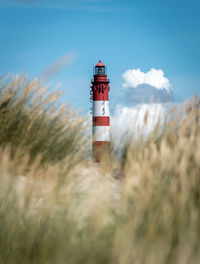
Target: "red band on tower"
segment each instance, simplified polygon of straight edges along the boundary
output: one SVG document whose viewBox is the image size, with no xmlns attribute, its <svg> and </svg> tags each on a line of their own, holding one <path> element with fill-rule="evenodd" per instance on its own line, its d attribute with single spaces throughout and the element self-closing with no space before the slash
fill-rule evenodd
<svg viewBox="0 0 200 264">
<path fill-rule="evenodd" d="M 109 118 L 110 117 L 95 116 L 97 117 L 93 117 L 93 126 L 109 126 L 110 125 Z"/>
</svg>

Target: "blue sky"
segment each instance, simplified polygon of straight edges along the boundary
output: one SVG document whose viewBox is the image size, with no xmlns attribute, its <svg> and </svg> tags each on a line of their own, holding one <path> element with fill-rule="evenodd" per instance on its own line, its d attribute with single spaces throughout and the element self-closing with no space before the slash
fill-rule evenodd
<svg viewBox="0 0 200 264">
<path fill-rule="evenodd" d="M 148 72 L 153 68 L 162 70 L 169 81 L 177 100 L 185 100 L 200 91 L 200 0 L 84 0 L 20 0 L 0 0 L 0 74 L 19 73 L 24 71 L 32 78 L 37 77 L 54 62 L 68 52 L 74 52 L 76 60 L 47 81 L 53 86 L 62 81 L 63 100 L 68 102 L 76 108 L 81 108 L 86 114 L 89 110 L 89 88 L 94 66 L 100 57 L 108 69 L 108 76 L 111 81 L 111 108 L 120 103 L 127 104 L 122 86 L 123 82 L 122 75 L 129 69 L 139 69 L 143 72 Z"/>
</svg>

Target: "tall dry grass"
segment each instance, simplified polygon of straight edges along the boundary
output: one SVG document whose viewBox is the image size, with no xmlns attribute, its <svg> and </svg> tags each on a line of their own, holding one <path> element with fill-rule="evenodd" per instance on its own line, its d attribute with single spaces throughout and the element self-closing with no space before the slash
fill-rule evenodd
<svg viewBox="0 0 200 264">
<path fill-rule="evenodd" d="M 73 140 L 72 135 L 80 136 L 85 143 L 83 123 L 70 111 L 57 113 L 57 104 L 52 111 L 35 111 L 49 105 L 49 99 L 37 108 L 37 100 L 33 101 L 30 96 L 30 104 L 22 103 L 26 89 L 20 90 L 9 98 L 9 104 L 2 104 L 9 94 L 10 83 L 3 84 L 4 98 L 1 94 L 1 115 L 0 127 L 1 131 L 0 138 L 1 146 L 0 157 L 0 263 L 60 263 L 89 263 L 93 264 L 104 263 L 134 264 L 154 263 L 195 264 L 200 263 L 200 172 L 200 151 L 198 147 L 200 142 L 199 109 L 199 98 L 194 98 L 178 109 L 174 108 L 166 117 L 164 124 L 158 124 L 148 138 L 140 137 L 133 145 L 128 141 L 121 160 L 117 159 L 114 155 L 105 159 L 100 166 L 82 158 L 86 153 L 85 148 L 81 149 Z M 29 93 L 35 91 L 29 83 L 23 81 L 20 85 L 30 87 Z M 19 116 L 18 121 L 15 125 L 17 133 L 7 123 L 14 125 L 15 120 Z M 69 147 L 70 151 L 65 148 L 59 149 L 60 142 Z M 17 80 L 13 80 L 11 92 L 15 90 Z M 51 144 L 54 139 L 57 147 L 52 149 Z M 21 111 L 19 105 L 24 105 Z M 73 160 L 73 166 L 68 164 Z M 40 135 L 44 139 L 40 142 Z M 35 125 L 39 123 L 39 128 Z M 55 124 L 56 129 L 52 128 Z"/>
<path fill-rule="evenodd" d="M 76 115 L 69 106 L 59 103 L 60 94 L 57 91 L 49 92 L 47 87 L 46 87 L 36 80 L 31 81 L 24 75 L 20 76 L 3 78 L 0 79 L 0 146 L 4 147 L 9 145 L 14 153 L 19 149 L 29 153 L 30 161 L 33 161 L 39 155 L 41 159 L 41 163 L 50 162 L 55 162 L 63 159 L 67 157 L 73 158 L 72 157 L 72 153 L 80 155 L 83 148 L 87 140 L 84 134 L 84 120 Z"/>
</svg>

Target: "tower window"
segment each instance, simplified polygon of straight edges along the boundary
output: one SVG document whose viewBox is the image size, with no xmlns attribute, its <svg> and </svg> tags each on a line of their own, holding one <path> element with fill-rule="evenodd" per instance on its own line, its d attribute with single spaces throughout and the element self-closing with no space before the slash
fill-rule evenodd
<svg viewBox="0 0 200 264">
<path fill-rule="evenodd" d="M 106 67 L 104 66 L 105 67 L 101 66 L 97 66 L 96 68 L 95 66 L 95 75 L 106 75 Z"/>
</svg>

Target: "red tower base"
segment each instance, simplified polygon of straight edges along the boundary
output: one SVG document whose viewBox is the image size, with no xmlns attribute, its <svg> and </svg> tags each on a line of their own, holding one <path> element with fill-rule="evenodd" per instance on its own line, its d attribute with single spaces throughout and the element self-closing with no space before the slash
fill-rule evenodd
<svg viewBox="0 0 200 264">
<path fill-rule="evenodd" d="M 104 157 L 108 157 L 107 156 L 110 152 L 110 141 L 95 141 L 97 142 L 93 142 L 93 154 L 92 152 L 93 159 L 95 162 L 100 163 L 100 161 L 104 159 Z"/>
</svg>

